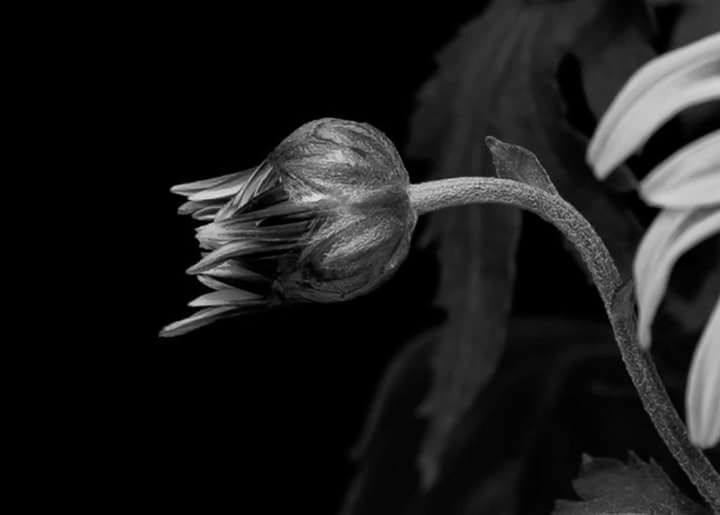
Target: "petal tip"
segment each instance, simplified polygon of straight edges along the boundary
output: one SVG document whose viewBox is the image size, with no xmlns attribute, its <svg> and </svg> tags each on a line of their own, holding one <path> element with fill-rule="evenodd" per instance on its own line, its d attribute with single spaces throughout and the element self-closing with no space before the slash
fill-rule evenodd
<svg viewBox="0 0 720 515">
<path fill-rule="evenodd" d="M 172 338 L 180 335 L 184 333 L 182 332 L 178 326 L 179 324 L 178 322 L 174 322 L 163 327 L 158 333 L 158 337 L 163 339 Z"/>
</svg>

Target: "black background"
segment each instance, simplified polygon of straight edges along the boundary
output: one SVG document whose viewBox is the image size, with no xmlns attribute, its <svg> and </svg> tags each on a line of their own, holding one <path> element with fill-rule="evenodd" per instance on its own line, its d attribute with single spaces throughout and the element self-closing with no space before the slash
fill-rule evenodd
<svg viewBox="0 0 720 515">
<path fill-rule="evenodd" d="M 182 199 L 169 194 L 170 185 L 244 169 L 258 163 L 279 141 L 306 120 L 329 116 L 368 122 L 385 131 L 403 153 L 416 91 L 434 70 L 434 55 L 480 7 L 473 6 L 417 4 L 410 14 L 346 3 L 329 10 L 316 7 L 253 6 L 249 11 L 178 8 L 137 13 L 117 37 L 117 53 L 128 61 L 114 73 L 118 86 L 113 100 L 124 125 L 133 129 L 120 141 L 141 151 L 124 173 L 150 207 L 134 227 L 138 246 L 129 258 L 143 269 L 130 282 L 141 290 L 133 302 L 133 352 L 117 350 L 131 362 L 117 392 L 117 436 L 101 444 L 98 455 L 123 471 L 112 478 L 119 501 L 145 497 L 152 507 L 223 504 L 246 511 L 254 502 L 265 508 L 255 512 L 278 513 L 292 509 L 327 514 L 337 511 L 354 470 L 348 454 L 359 434 L 376 386 L 391 358 L 414 335 L 442 320 L 443 314 L 432 307 L 438 269 L 432 249 L 415 249 L 395 278 L 376 292 L 347 304 L 307 307 L 223 322 L 177 339 L 157 339 L 159 328 L 192 312 L 185 304 L 204 289 L 183 271 L 199 258 L 191 220 L 174 214 Z M 552 228 L 529 215 L 524 216 L 514 313 L 603 319 L 601 304 Z M 427 171 L 407 161 L 412 181 L 422 180 Z"/>
</svg>

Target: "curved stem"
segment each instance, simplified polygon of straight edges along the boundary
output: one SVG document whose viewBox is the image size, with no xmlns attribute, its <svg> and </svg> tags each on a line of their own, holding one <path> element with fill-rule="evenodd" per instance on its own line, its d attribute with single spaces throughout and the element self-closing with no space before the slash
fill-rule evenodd
<svg viewBox="0 0 720 515">
<path fill-rule="evenodd" d="M 579 252 L 592 277 L 604 304 L 624 363 L 644 407 L 659 434 L 674 457 L 713 510 L 720 513 L 720 476 L 700 449 L 692 445 L 688 438 L 687 429 L 674 408 L 651 358 L 637 343 L 634 311 L 627 308 L 632 290 L 624 283 L 607 248 L 587 220 L 573 207 L 558 195 L 517 181 L 484 177 L 460 177 L 411 185 L 408 190 L 411 202 L 419 215 L 448 207 L 479 203 L 502 203 L 531 211 L 557 227 Z"/>
</svg>

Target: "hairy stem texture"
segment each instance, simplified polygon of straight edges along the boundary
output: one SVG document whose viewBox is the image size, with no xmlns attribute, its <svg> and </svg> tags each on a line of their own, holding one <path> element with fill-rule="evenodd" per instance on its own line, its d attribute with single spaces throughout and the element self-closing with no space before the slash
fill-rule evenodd
<svg viewBox="0 0 720 515">
<path fill-rule="evenodd" d="M 610 321 L 623 361 L 645 409 L 662 439 L 698 490 L 715 512 L 720 513 L 720 476 L 701 450 L 692 445 L 688 438 L 687 429 L 672 404 L 650 355 L 640 347 L 637 341 L 635 317 L 631 305 L 632 288 L 623 281 L 606 246 L 589 223 L 577 210 L 558 195 L 518 181 L 484 177 L 460 177 L 411 185 L 408 190 L 411 202 L 419 215 L 448 207 L 480 203 L 497 203 L 510 205 L 531 211 L 557 227 L 576 248 L 588 269 L 600 294 Z"/>
</svg>

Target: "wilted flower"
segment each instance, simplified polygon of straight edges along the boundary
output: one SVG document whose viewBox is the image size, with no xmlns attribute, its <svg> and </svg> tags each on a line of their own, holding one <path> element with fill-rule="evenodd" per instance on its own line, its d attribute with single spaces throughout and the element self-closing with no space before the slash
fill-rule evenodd
<svg viewBox="0 0 720 515">
<path fill-rule="evenodd" d="M 209 251 L 187 271 L 215 291 L 196 298 L 189 306 L 205 308 L 192 316 L 169 325 L 160 334 L 170 336 L 181 334 L 221 318 L 291 302 L 332 302 L 350 299 L 368 292 L 388 278 L 407 255 L 417 216 L 409 201 L 407 190 L 409 179 L 400 157 L 391 141 L 381 132 L 368 124 L 325 118 L 301 126 L 277 146 L 259 166 L 241 172 L 173 187 L 172 191 L 188 198 L 178 212 L 211 222 L 196 229 L 200 247 Z"/>
<path fill-rule="evenodd" d="M 720 131 L 716 131 L 677 151 L 654 170 L 640 183 L 640 195 L 649 204 L 662 208 L 645 235 L 635 256 L 634 271 L 639 314 L 638 331 L 639 343 L 647 349 L 651 342 L 651 325 L 665 292 L 674 264 L 687 250 L 720 231 Z M 646 141 L 658 127 L 684 108 L 720 97 L 720 34 L 715 34 L 653 60 L 635 73 L 617 96 L 601 120 L 588 150 L 588 159 L 599 178 L 605 178 L 624 160 Z M 697 346 L 690 369 L 686 394 L 687 419 L 690 438 L 697 446 L 710 447 L 720 442 L 720 297 Z"/>
</svg>

